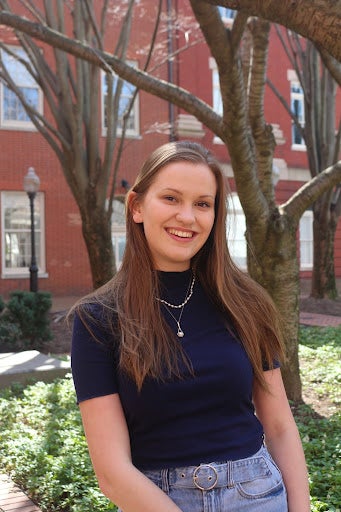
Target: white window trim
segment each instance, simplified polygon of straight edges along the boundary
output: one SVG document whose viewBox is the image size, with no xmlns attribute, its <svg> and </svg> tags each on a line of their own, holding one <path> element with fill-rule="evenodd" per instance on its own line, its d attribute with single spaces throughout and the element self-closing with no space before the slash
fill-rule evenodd
<svg viewBox="0 0 341 512">
<path fill-rule="evenodd" d="M 19 278 L 26 279 L 30 276 L 29 267 L 23 268 L 13 268 L 9 269 L 5 267 L 5 217 L 4 213 L 5 203 L 5 195 L 18 193 L 27 195 L 26 193 L 18 191 L 2 191 L 0 196 L 1 200 L 1 279 L 15 279 Z M 38 269 L 38 278 L 44 277 L 44 278 L 48 277 L 46 270 L 46 257 L 45 218 L 45 194 L 39 191 L 35 197 L 35 201 L 40 201 L 40 252 L 39 256 L 40 260 L 40 265 Z M 27 196 L 28 207 L 29 209 L 29 200 Z"/>
<path fill-rule="evenodd" d="M 236 230 L 237 216 L 241 216 L 245 217 L 237 192 L 233 192 L 230 196 L 229 201 L 229 205 L 227 222 L 227 241 L 229 246 L 229 250 L 232 258 L 237 266 L 243 270 L 247 270 L 247 242 L 245 237 L 245 233 L 243 239 L 237 239 L 241 242 L 244 242 L 245 248 L 245 255 L 240 256 L 245 258 L 245 263 L 243 264 L 235 260 L 233 253 L 232 242 L 233 237 L 236 235 Z"/>
<path fill-rule="evenodd" d="M 37 129 L 31 120 L 27 121 L 9 120 L 4 119 L 4 107 L 3 109 L 4 101 L 4 88 L 8 86 L 0 81 L 0 129 L 12 130 L 33 131 L 37 131 Z M 37 83 L 36 87 L 29 85 L 25 85 L 26 89 L 27 88 L 37 89 L 38 93 L 38 112 L 43 116 L 43 94 L 41 89 Z M 8 48 L 14 51 L 17 49 L 22 49 L 21 47 L 17 46 L 8 45 Z M 19 85 L 19 87 L 24 87 L 24 85 Z"/>
<path fill-rule="evenodd" d="M 128 138 L 140 138 L 140 113 L 139 96 L 138 92 L 135 98 L 133 107 L 134 115 L 134 129 L 126 129 L 125 136 Z M 100 78 L 101 82 L 101 128 L 102 136 L 106 137 L 107 133 L 107 128 L 104 123 L 105 119 L 105 107 L 104 84 L 104 78 L 106 74 L 103 69 L 101 72 Z M 127 65 L 128 64 L 132 66 L 137 67 L 138 65 L 137 61 L 127 61 Z M 117 127 L 117 134 L 119 137 L 122 133 L 121 128 Z"/>
<path fill-rule="evenodd" d="M 311 271 L 313 268 L 313 231 L 312 227 L 313 219 L 313 211 L 311 210 L 306 210 L 303 215 L 300 221 L 299 235 L 300 249 L 300 271 Z M 301 251 L 302 234 L 301 223 L 303 217 L 310 220 L 311 222 L 311 238 L 312 239 L 308 238 L 303 241 L 309 242 L 311 243 L 310 252 L 310 262 L 307 264 L 302 264 Z"/>
<path fill-rule="evenodd" d="M 216 72 L 217 74 L 217 65 L 215 60 L 213 57 L 209 57 L 209 68 L 212 72 L 212 107 L 217 114 L 222 115 L 222 109 L 216 108 L 216 105 L 214 105 L 215 90 L 217 90 L 218 88 L 216 84 L 215 75 Z M 215 135 L 213 137 L 213 144 L 222 145 L 224 145 L 224 143 L 221 139 L 221 138 Z M 219 86 L 219 92 L 220 94 L 220 84 Z"/>
<path fill-rule="evenodd" d="M 290 107 L 292 100 L 293 94 L 291 91 L 291 87 L 294 85 L 298 85 L 301 89 L 301 85 L 298 79 L 297 75 L 295 71 L 291 69 L 287 69 L 287 78 L 290 84 Z M 293 138 L 292 131 L 294 122 L 292 121 L 291 133 L 290 137 L 291 143 L 291 150 L 296 151 L 306 152 L 306 145 L 304 139 L 302 144 L 297 144 L 293 143 Z M 294 93 L 294 95 L 296 94 L 299 98 L 303 97 L 303 109 L 304 107 L 304 96 L 298 93 Z"/>
</svg>

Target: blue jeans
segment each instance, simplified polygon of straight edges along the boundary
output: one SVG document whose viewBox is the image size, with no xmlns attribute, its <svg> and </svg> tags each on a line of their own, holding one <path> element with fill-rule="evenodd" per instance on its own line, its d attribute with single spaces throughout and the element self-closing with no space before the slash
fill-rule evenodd
<svg viewBox="0 0 341 512">
<path fill-rule="evenodd" d="M 241 512 L 245 511 L 260 512 L 288 512 L 286 492 L 281 473 L 264 445 L 254 456 L 243 459 L 219 463 L 202 464 L 197 467 L 190 467 L 156 470 L 149 470 L 142 472 L 157 485 L 174 501 L 183 512 Z"/>
</svg>

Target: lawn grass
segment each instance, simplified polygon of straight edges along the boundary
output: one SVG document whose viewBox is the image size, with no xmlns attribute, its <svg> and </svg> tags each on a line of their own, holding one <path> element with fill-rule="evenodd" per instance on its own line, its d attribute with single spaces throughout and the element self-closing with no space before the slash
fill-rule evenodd
<svg viewBox="0 0 341 512">
<path fill-rule="evenodd" d="M 45 512 L 104 512 L 116 509 L 99 491 L 90 462 L 70 376 L 47 384 L 40 382 L 25 387 L 17 385 L 0 393 L 0 469 L 10 474 L 13 478 Z M 300 355 L 303 384 L 313 398 L 313 403 L 319 400 L 328 402 L 328 415 L 318 415 L 311 405 L 302 405 L 294 409 L 305 451 L 309 470 L 312 502 L 312 512 L 340 512 L 341 494 L 341 438 L 340 390 L 341 372 L 341 328 L 302 328 L 300 336 Z"/>
</svg>

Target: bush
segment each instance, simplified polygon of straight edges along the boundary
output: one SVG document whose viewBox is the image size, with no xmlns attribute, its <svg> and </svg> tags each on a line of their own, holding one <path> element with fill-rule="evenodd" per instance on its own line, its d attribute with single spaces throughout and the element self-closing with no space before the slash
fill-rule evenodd
<svg viewBox="0 0 341 512">
<path fill-rule="evenodd" d="M 1 310 L 1 302 L 0 307 L 1 314 L 0 319 L 0 340 L 4 349 L 4 345 L 10 349 L 15 350 L 40 349 L 43 342 L 48 341 L 52 339 L 52 334 L 50 329 L 48 313 L 52 304 L 51 294 L 48 292 L 37 292 L 15 291 L 10 294 L 10 299 Z"/>
<path fill-rule="evenodd" d="M 16 324 L 11 323 L 4 320 L 0 321 L 0 344 L 3 349 L 11 350 L 20 345 L 21 341 L 22 333 L 20 327 Z"/>
<path fill-rule="evenodd" d="M 49 384 L 38 382 L 25 388 L 19 385 L 12 389 L 5 389 L 0 396 L 0 450 L 1 456 L 0 465 L 39 505 L 42 510 L 48 512 L 87 512 L 91 511 L 104 512 L 116 510 L 116 508 L 99 490 L 89 456 L 78 408 L 76 404 L 72 379 L 68 377 Z"/>
<path fill-rule="evenodd" d="M 1 314 L 5 307 L 5 303 L 2 297 L 0 295 L 0 314 Z"/>
</svg>

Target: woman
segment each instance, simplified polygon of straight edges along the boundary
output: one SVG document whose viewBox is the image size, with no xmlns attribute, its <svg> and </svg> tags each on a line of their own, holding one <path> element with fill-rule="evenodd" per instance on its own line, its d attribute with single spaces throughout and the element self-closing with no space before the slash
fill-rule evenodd
<svg viewBox="0 0 341 512">
<path fill-rule="evenodd" d="M 239 512 L 243 511 L 308 512 L 310 508 L 306 466 L 298 432 L 285 395 L 279 367 L 282 352 L 278 316 L 272 303 L 263 289 L 235 267 L 228 252 L 226 241 L 226 184 L 218 163 L 205 148 L 193 142 L 173 142 L 160 147 L 148 158 L 127 198 L 127 244 L 121 268 L 110 282 L 76 305 L 72 349 L 72 366 L 74 381 L 90 454 L 100 487 L 105 495 L 125 512 Z"/>
</svg>

